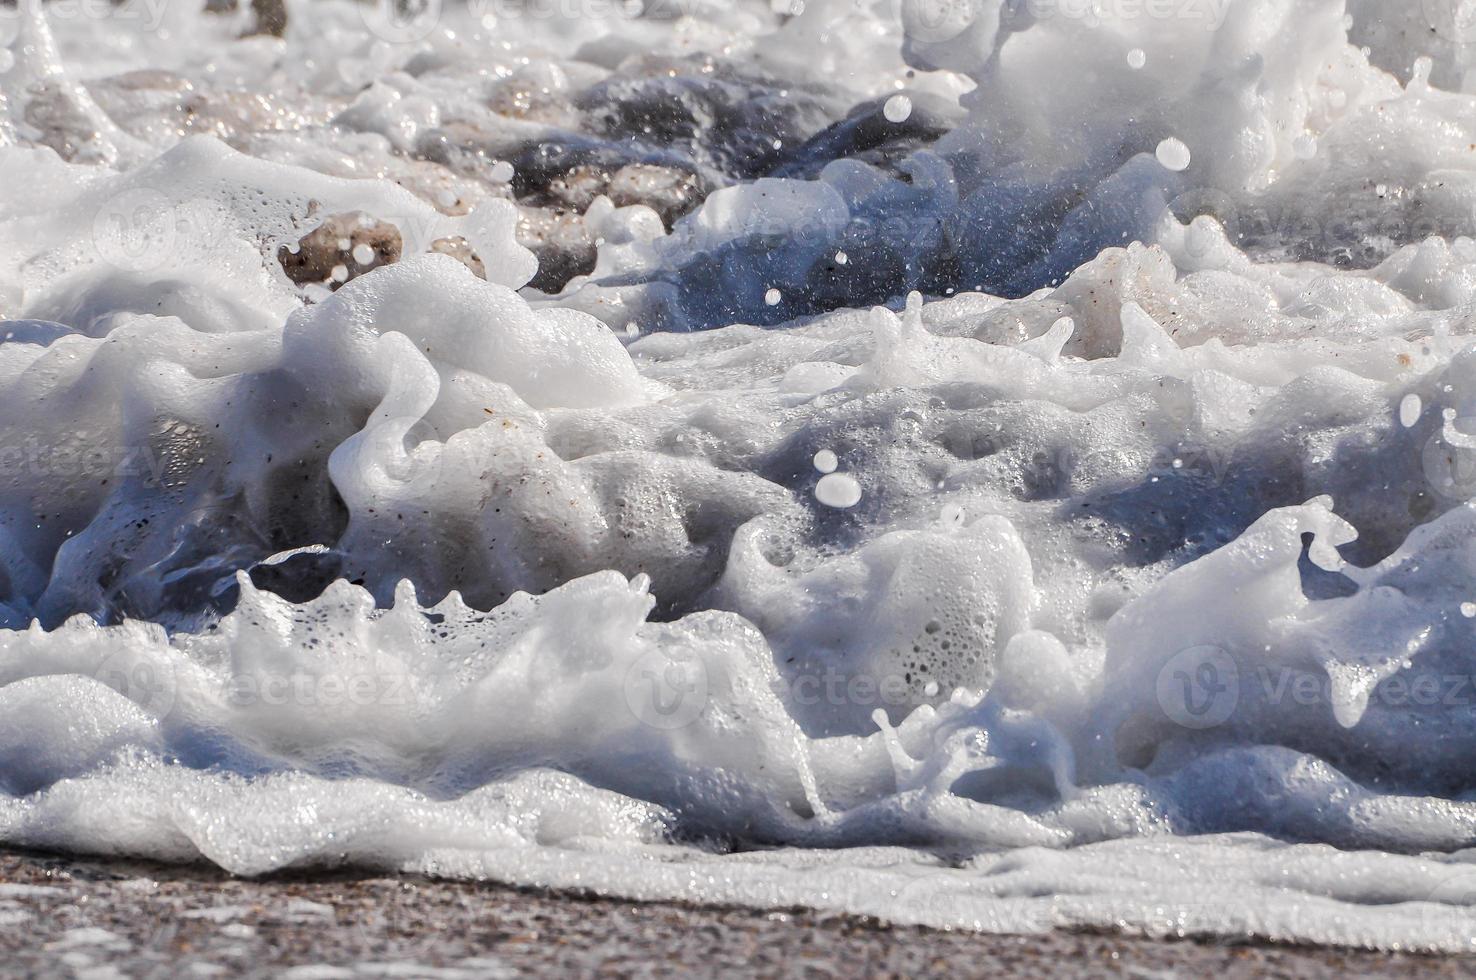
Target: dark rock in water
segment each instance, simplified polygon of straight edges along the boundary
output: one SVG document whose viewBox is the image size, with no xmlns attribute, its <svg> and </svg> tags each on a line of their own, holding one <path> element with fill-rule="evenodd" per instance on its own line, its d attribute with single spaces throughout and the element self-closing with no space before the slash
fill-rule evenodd
<svg viewBox="0 0 1476 980">
<path fill-rule="evenodd" d="M 555 207 L 568 209 L 582 214 L 598 196 L 607 192 L 611 176 L 610 172 L 596 166 L 582 165 L 571 169 L 563 175 L 552 179 L 543 189 L 543 193 Z"/>
<path fill-rule="evenodd" d="M 857 105 L 847 117 L 813 136 L 770 170 L 766 176 L 815 180 L 827 164 L 838 159 L 856 159 L 877 167 L 893 176 L 908 179 L 897 165 L 915 151 L 928 147 L 953 128 L 959 115 L 958 109 L 933 96 L 921 93 L 909 93 L 912 107 L 908 117 L 895 123 L 884 116 L 885 98 Z"/>
<path fill-rule="evenodd" d="M 673 169 L 643 164 L 633 164 L 623 168 L 611 176 L 606 193 L 616 206 L 645 205 L 656 211 L 668 229 L 679 218 L 696 209 L 705 198 L 707 190 L 698 176 Z"/>
<path fill-rule="evenodd" d="M 448 255 L 458 260 L 477 276 L 483 279 L 487 277 L 484 263 L 466 240 L 460 236 L 454 236 L 447 238 L 438 239 L 431 244 L 431 252 Z"/>
<path fill-rule="evenodd" d="M 30 88 L 22 115 L 26 124 L 37 131 L 36 143 L 50 147 L 65 161 L 77 163 L 106 163 L 113 159 L 116 150 L 104 135 L 98 131 L 94 121 L 68 88 L 55 80 L 43 80 Z"/>
<path fill-rule="evenodd" d="M 300 240 L 295 252 L 284 246 L 279 250 L 278 259 L 289 279 L 301 286 L 316 284 L 335 290 L 345 283 L 375 268 L 396 262 L 401 258 L 403 245 L 399 230 L 391 224 L 356 214 L 343 214 L 332 216 Z M 455 257 L 479 277 L 485 278 L 485 268 L 481 259 L 463 238 L 454 237 L 433 241 L 430 250 Z M 335 277 L 334 272 L 341 265 L 343 278 Z M 361 246 L 370 250 L 367 256 Z"/>
<path fill-rule="evenodd" d="M 706 196 L 706 188 L 698 176 L 678 169 L 650 164 L 630 164 L 613 171 L 587 165 L 576 167 L 547 183 L 540 191 L 528 196 L 524 203 L 536 203 L 583 213 L 598 196 L 605 195 L 617 206 L 645 205 L 656 211 L 668 229 L 676 220 L 696 208 Z"/>
<path fill-rule="evenodd" d="M 572 206 L 564 200 L 567 192 L 553 186 L 559 182 L 579 181 L 578 173 L 598 173 L 612 174 L 631 164 L 644 164 L 692 173 L 696 168 L 687 156 L 669 149 L 647 148 L 632 144 L 614 144 L 587 136 L 570 134 L 565 138 L 547 140 L 525 145 L 507 157 L 515 168 L 513 191 L 518 200 L 536 206 Z"/>
<path fill-rule="evenodd" d="M 530 285 L 546 293 L 557 293 L 573 277 L 593 272 L 596 259 L 596 247 L 580 215 L 550 209 L 524 208 L 517 232 L 519 243 L 530 249 L 538 259 L 539 268 Z"/>
<path fill-rule="evenodd" d="M 254 26 L 248 33 L 252 35 L 266 35 L 284 38 L 287 24 L 287 12 L 284 0 L 252 0 L 251 6 L 254 16 Z"/>
<path fill-rule="evenodd" d="M 583 92 L 574 103 L 586 116 L 588 131 L 614 142 L 631 154 L 628 162 L 670 163 L 672 153 L 685 158 L 686 167 L 716 185 L 763 175 L 785 156 L 786 147 L 797 145 L 835 118 L 836 110 L 823 95 L 772 80 L 743 76 L 707 63 L 625 63 L 621 74 Z"/>
<path fill-rule="evenodd" d="M 684 215 L 697 207 L 706 196 L 706 187 L 698 176 L 673 168 L 647 164 L 629 164 L 613 171 L 592 165 L 576 166 L 536 187 L 530 179 L 522 178 L 526 193 L 519 196 L 523 216 L 518 228 L 518 241 L 535 253 L 540 269 L 530 285 L 546 293 L 558 293 L 573 277 L 592 273 L 597 257 L 596 246 L 584 223 L 582 215 L 598 196 L 605 195 L 617 206 L 645 205 L 656 211 L 667 228 Z"/>
<path fill-rule="evenodd" d="M 365 221 L 358 214 L 333 215 L 300 240 L 296 253 L 284 245 L 279 251 L 279 261 L 289 278 L 298 285 L 321 284 L 333 289 L 373 268 L 398 261 L 402 250 L 402 241 L 398 230 L 391 225 L 373 220 Z M 359 262 L 355 254 L 361 244 L 372 250 L 372 258 L 366 263 Z M 335 278 L 334 270 L 341 265 L 346 273 L 345 278 Z"/>
<path fill-rule="evenodd" d="M 417 158 L 444 166 L 461 175 L 481 179 L 487 178 L 493 165 L 503 159 L 516 163 L 516 158 L 526 145 L 526 138 L 516 138 L 490 133 L 475 125 L 463 122 L 452 122 L 427 130 L 417 137 L 413 155 Z"/>
<path fill-rule="evenodd" d="M 505 130 L 492 131 L 468 122 L 449 122 L 420 136 L 413 155 L 484 183 L 505 188 L 524 211 L 517 237 L 539 258 L 540 268 L 531 285 L 546 292 L 557 292 L 572 278 L 594 270 L 595 246 L 580 217 L 599 195 L 607 196 L 616 206 L 651 206 L 667 227 L 697 208 L 713 189 L 759 176 L 786 158 L 811 135 L 836 119 L 845 104 L 814 87 L 795 87 L 701 59 L 670 60 L 612 49 L 603 54 L 620 67 L 616 75 L 584 90 L 568 104 L 555 99 L 545 108 L 521 100 L 521 89 L 508 89 L 509 102 L 490 106 L 513 120 Z M 491 172 L 501 160 L 513 166 L 511 185 L 497 184 Z"/>
</svg>

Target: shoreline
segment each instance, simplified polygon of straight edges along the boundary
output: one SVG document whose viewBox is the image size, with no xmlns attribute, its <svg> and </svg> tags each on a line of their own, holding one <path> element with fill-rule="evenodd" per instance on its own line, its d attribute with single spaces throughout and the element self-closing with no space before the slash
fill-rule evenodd
<svg viewBox="0 0 1476 980">
<path fill-rule="evenodd" d="M 1145 939 L 1110 933 L 1066 932 L 1022 936 L 940 931 L 802 910 L 779 912 L 628 901 L 509 887 L 490 883 L 343 871 L 288 872 L 257 879 L 239 879 L 208 866 L 78 857 L 0 848 L 0 972 L 8 976 L 102 978 L 268 976 L 320 980 L 366 976 L 459 978 L 571 973 L 617 976 L 697 973 L 708 976 L 915 976 L 925 974 L 1084 977 L 1116 976 L 1347 977 L 1476 976 L 1476 956 L 1445 956 L 1267 944 Z"/>
</svg>

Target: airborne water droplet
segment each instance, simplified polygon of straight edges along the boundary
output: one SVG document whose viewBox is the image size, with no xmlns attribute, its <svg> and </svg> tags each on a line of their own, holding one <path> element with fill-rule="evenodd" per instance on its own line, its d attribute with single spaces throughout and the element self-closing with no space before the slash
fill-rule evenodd
<svg viewBox="0 0 1476 980">
<path fill-rule="evenodd" d="M 1156 151 L 1156 156 L 1161 165 L 1170 171 L 1181 172 L 1188 168 L 1192 160 L 1192 154 L 1187 145 L 1175 137 L 1169 137 L 1158 144 Z"/>
<path fill-rule="evenodd" d="M 820 503 L 833 508 L 844 509 L 852 507 L 860 501 L 862 493 L 859 483 L 849 475 L 841 473 L 831 473 L 821 478 L 815 487 L 815 496 Z"/>
<path fill-rule="evenodd" d="M 1417 394 L 1412 393 L 1404 396 L 1399 405 L 1399 421 L 1405 429 L 1411 428 L 1417 423 L 1422 411 L 1422 398 Z"/>
</svg>

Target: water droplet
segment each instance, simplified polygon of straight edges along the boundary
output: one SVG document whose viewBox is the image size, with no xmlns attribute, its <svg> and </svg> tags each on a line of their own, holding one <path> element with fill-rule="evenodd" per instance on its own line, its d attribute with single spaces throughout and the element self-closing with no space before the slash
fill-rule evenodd
<svg viewBox="0 0 1476 980">
<path fill-rule="evenodd" d="M 767 306 L 777 306 L 782 300 L 782 293 L 776 288 L 770 288 L 765 294 L 764 300 Z"/>
<path fill-rule="evenodd" d="M 1185 143 L 1174 137 L 1169 137 L 1158 144 L 1156 151 L 1156 156 L 1161 165 L 1170 171 L 1181 172 L 1188 168 L 1192 159 L 1191 151 Z"/>
<path fill-rule="evenodd" d="M 883 115 L 889 121 L 895 123 L 903 122 L 910 116 L 912 109 L 912 103 L 909 96 L 898 94 L 890 97 L 883 106 Z"/>
<path fill-rule="evenodd" d="M 858 482 L 847 474 L 839 473 L 830 473 L 819 480 L 815 488 L 816 499 L 822 504 L 839 509 L 845 509 L 856 505 L 862 497 L 862 491 Z"/>
<path fill-rule="evenodd" d="M 816 453 L 813 459 L 813 464 L 816 469 L 823 474 L 833 473 L 838 468 L 838 457 L 834 452 L 828 449 L 823 449 Z"/>
<path fill-rule="evenodd" d="M 1145 52 L 1142 49 L 1137 48 L 1130 50 L 1127 54 L 1127 62 L 1130 67 L 1135 70 L 1141 69 L 1146 65 L 1147 57 Z"/>
<path fill-rule="evenodd" d="M 1410 393 L 1404 396 L 1399 405 L 1399 420 L 1404 429 L 1412 428 L 1417 422 L 1422 412 L 1422 398 L 1417 394 Z"/>
</svg>

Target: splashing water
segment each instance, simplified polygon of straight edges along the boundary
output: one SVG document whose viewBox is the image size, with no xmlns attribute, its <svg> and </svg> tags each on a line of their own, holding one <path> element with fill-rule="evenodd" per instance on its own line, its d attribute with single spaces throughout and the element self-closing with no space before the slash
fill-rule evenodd
<svg viewBox="0 0 1476 980">
<path fill-rule="evenodd" d="M 828 908 L 941 926 L 1030 931 L 1066 925 L 1432 950 L 1469 949 L 1475 920 L 1476 603 L 1475 95 L 1466 4 L 1293 0 L 1195 1 L 1165 18 L 1002 3 L 723 2 L 511 16 L 453 3 L 400 19 L 339 0 L 288 3 L 284 36 L 257 35 L 251 12 L 123 5 L 68 19 L 24 3 L 6 22 L 0 80 L 0 588 L 0 843 L 213 863 L 242 874 L 346 863 L 657 898 Z"/>
</svg>

